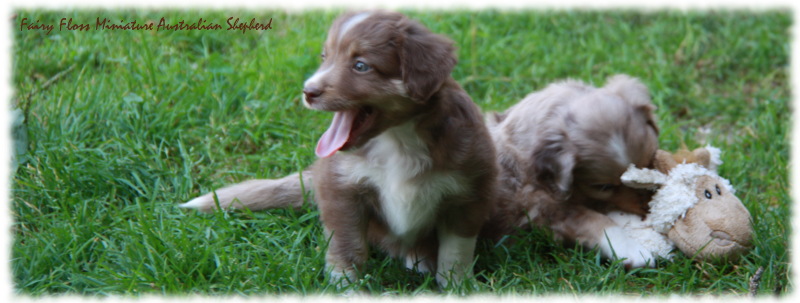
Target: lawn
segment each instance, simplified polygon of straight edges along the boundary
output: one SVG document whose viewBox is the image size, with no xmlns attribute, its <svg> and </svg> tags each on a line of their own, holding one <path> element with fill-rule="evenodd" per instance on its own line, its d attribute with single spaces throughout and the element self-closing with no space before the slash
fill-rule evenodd
<svg viewBox="0 0 800 303">
<path fill-rule="evenodd" d="M 313 146 L 328 124 L 331 114 L 306 110 L 300 103 L 302 81 L 315 71 L 326 30 L 339 11 L 226 10 L 18 10 L 13 21 L 13 108 L 19 108 L 22 136 L 15 137 L 19 164 L 13 168 L 11 206 L 13 219 L 12 278 L 16 295 L 37 297 L 55 295 L 293 295 L 338 293 L 324 282 L 325 243 L 316 210 L 200 214 L 175 207 L 179 203 L 218 187 L 247 179 L 277 177 L 296 171 L 314 162 Z M 461 286 L 440 291 L 432 277 L 405 271 L 402 263 L 374 251 L 365 276 L 355 285 L 369 294 L 413 295 L 466 294 L 517 295 L 623 295 L 627 296 L 710 295 L 748 296 L 751 277 L 763 267 L 758 296 L 780 296 L 793 291 L 788 250 L 790 234 L 789 155 L 790 96 L 788 74 L 791 15 L 789 11 L 729 11 L 542 10 L 410 11 L 406 13 L 457 42 L 459 61 L 453 75 L 484 111 L 503 110 L 530 92 L 560 79 L 575 78 L 601 86 L 609 75 L 624 73 L 639 77 L 650 89 L 657 109 L 661 148 L 668 150 L 712 144 L 723 150 L 720 174 L 730 180 L 753 217 L 755 240 L 753 249 L 737 262 L 700 264 L 680 255 L 654 269 L 625 270 L 620 264 L 601 260 L 595 252 L 553 242 L 546 229 L 518 234 L 515 244 L 480 242 L 474 278 Z M 200 18 L 223 26 L 218 30 L 95 30 L 97 19 L 109 18 L 113 24 L 195 22 Z M 227 31 L 226 19 L 272 21 L 270 30 Z M 91 25 L 89 30 L 59 28 L 60 19 Z M 56 26 L 50 31 L 21 27 L 23 20 Z"/>
</svg>

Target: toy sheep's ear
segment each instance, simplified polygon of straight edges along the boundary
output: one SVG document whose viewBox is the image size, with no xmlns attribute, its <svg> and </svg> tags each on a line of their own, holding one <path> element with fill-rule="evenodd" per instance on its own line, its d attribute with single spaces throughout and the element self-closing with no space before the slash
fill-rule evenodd
<svg viewBox="0 0 800 303">
<path fill-rule="evenodd" d="M 649 169 L 640 169 L 631 164 L 626 171 L 620 178 L 621 182 L 628 187 L 644 189 L 656 190 L 665 184 L 667 180 L 667 175 L 662 173 L 657 170 Z"/>
<path fill-rule="evenodd" d="M 654 162 L 654 167 L 659 171 L 664 174 L 668 174 L 670 170 L 672 170 L 678 164 L 675 160 L 670 153 L 662 150 L 658 150 L 655 155 Z"/>
<path fill-rule="evenodd" d="M 718 148 L 712 146 L 708 144 L 705 148 L 709 154 L 709 162 L 708 166 L 705 166 L 710 170 L 716 172 L 718 167 L 723 163 L 721 159 L 721 150 Z"/>
<path fill-rule="evenodd" d="M 711 154 L 707 149 L 703 148 L 697 148 L 692 151 L 693 156 L 695 159 L 694 163 L 710 169 L 711 155 Z"/>
<path fill-rule="evenodd" d="M 679 164 L 684 163 L 695 163 L 712 171 L 716 172 L 718 167 L 723 163 L 720 159 L 721 150 L 712 146 L 708 145 L 705 147 L 695 149 L 691 152 L 684 150 L 677 152 L 673 155 L 673 159 Z"/>
</svg>

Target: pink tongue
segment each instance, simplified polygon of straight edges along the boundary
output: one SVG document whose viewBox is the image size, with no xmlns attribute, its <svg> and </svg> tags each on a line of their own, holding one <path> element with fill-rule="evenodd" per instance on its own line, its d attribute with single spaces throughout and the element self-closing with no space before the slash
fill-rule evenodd
<svg viewBox="0 0 800 303">
<path fill-rule="evenodd" d="M 316 155 L 321 158 L 329 157 L 344 146 L 348 140 L 351 129 L 359 110 L 350 110 L 348 111 L 341 111 L 335 112 L 333 119 L 330 126 L 319 140 L 316 149 Z"/>
</svg>

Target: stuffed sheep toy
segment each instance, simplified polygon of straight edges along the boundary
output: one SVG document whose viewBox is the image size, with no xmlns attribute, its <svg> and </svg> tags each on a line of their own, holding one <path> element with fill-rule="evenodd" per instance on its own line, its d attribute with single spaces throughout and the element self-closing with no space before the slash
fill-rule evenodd
<svg viewBox="0 0 800 303">
<path fill-rule="evenodd" d="M 709 146 L 692 151 L 684 150 L 673 155 L 661 150 L 657 151 L 654 161 L 655 169 L 639 169 L 632 166 L 621 176 L 622 182 L 629 187 L 650 189 L 656 191 L 649 203 L 649 212 L 644 219 L 637 215 L 615 211 L 609 214 L 630 236 L 652 252 L 654 256 L 669 258 L 674 247 L 697 260 L 707 260 L 720 258 L 735 259 L 749 248 L 752 236 L 751 218 L 749 212 L 735 195 L 729 181 L 717 175 L 716 169 L 721 163 L 719 156 L 719 149 Z"/>
</svg>

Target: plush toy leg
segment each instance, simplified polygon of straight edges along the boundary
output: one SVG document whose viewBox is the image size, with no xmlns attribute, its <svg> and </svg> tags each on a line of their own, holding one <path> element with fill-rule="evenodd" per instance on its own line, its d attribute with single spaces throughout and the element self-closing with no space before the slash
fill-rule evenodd
<svg viewBox="0 0 800 303">
<path fill-rule="evenodd" d="M 551 217 L 550 226 L 557 236 L 570 240 L 574 240 L 583 246 L 592 248 L 597 247 L 603 256 L 610 259 L 621 259 L 627 268 L 636 268 L 648 266 L 655 267 L 654 257 L 651 251 L 629 236 L 623 229 L 610 218 L 605 215 L 582 206 L 571 206 L 567 209 L 563 209 L 559 216 Z"/>
</svg>

